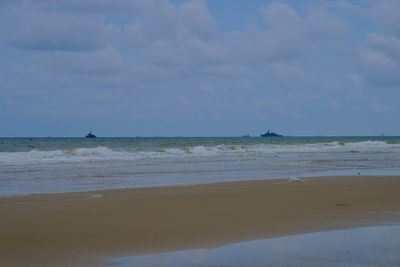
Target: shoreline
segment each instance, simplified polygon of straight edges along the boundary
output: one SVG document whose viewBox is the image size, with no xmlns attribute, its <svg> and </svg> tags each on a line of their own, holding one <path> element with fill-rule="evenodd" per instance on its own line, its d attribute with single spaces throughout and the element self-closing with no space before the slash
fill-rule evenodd
<svg viewBox="0 0 400 267">
<path fill-rule="evenodd" d="M 400 221 L 400 176 L 345 176 L 343 177 L 320 177 L 304 178 L 304 182 L 291 182 L 286 179 L 239 181 L 204 184 L 122 189 L 112 189 L 82 192 L 0 197 L 0 264 L 7 266 L 102 266 L 110 262 L 111 258 L 184 249 L 211 247 L 237 242 L 295 234 L 381 224 Z"/>
<path fill-rule="evenodd" d="M 159 189 L 166 188 L 187 187 L 207 185 L 216 185 L 230 183 L 257 182 L 264 181 L 284 183 L 287 182 L 296 182 L 296 180 L 302 180 L 330 178 L 366 177 L 400 177 L 399 170 L 397 169 L 385 169 L 384 171 L 380 170 L 369 170 L 361 174 L 357 174 L 357 172 L 342 172 L 342 170 L 324 172 L 318 172 L 314 175 L 310 173 L 305 175 L 289 177 L 269 178 L 255 178 L 247 179 L 243 178 L 237 179 L 229 179 L 213 182 L 189 183 L 161 184 L 142 186 L 129 186 L 129 185 L 118 187 L 111 187 L 78 191 L 79 190 L 71 191 L 54 191 L 30 193 L 18 194 L 0 194 L 0 200 L 3 198 L 15 198 L 35 196 L 54 196 L 66 194 L 88 194 L 90 195 L 107 191 L 133 190 L 148 189 Z"/>
</svg>

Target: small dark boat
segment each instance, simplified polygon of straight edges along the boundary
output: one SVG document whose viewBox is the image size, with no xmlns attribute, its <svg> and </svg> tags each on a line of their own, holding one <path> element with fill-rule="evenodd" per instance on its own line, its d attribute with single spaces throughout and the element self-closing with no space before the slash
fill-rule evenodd
<svg viewBox="0 0 400 267">
<path fill-rule="evenodd" d="M 283 136 L 269 130 L 264 134 L 261 134 L 261 137 L 283 137 Z"/>
<path fill-rule="evenodd" d="M 93 134 L 92 133 L 91 131 L 84 137 L 89 138 L 96 138 L 97 136 Z"/>
</svg>

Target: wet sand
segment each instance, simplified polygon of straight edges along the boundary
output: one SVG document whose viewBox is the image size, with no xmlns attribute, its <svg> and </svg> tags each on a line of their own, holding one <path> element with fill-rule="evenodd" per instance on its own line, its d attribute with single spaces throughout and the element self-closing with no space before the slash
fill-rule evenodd
<svg viewBox="0 0 400 267">
<path fill-rule="evenodd" d="M 186 250 L 143 255 L 114 259 L 112 267 L 135 267 L 139 266 L 154 267 L 186 267 L 190 266 L 239 267 L 292 267 L 369 267 L 377 266 L 386 267 L 399 267 L 400 259 L 400 224 L 396 225 L 374 226 L 309 233 L 236 243 L 214 248 Z"/>
<path fill-rule="evenodd" d="M 136 189 L 107 190 L 83 193 L 72 193 L 9 197 L 0 198 L 0 266 L 105 266 L 112 258 L 131 255 L 194 248 L 209 247 L 242 241 L 300 233 L 361 226 L 400 221 L 400 177 L 348 177 L 311 178 L 301 182 L 289 182 L 285 180 L 250 181 L 190 186 Z"/>
</svg>

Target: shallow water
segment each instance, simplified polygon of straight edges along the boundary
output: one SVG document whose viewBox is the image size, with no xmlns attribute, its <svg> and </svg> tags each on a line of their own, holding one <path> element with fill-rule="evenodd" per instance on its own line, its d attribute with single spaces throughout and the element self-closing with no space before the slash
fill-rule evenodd
<svg viewBox="0 0 400 267">
<path fill-rule="evenodd" d="M 0 196 L 41 193 L 76 191 L 87 191 L 101 189 L 207 183 L 216 182 L 251 179 L 286 178 L 304 176 L 327 175 L 385 174 L 400 175 L 400 137 L 299 137 L 265 138 L 204 137 L 194 138 L 138 138 L 99 138 L 95 139 L 75 138 L 0 138 Z"/>
<path fill-rule="evenodd" d="M 211 249 L 198 249 L 123 258 L 116 259 L 108 266 L 121 267 L 216 267 L 259 267 L 263 266 L 286 267 L 292 266 L 303 267 L 315 266 L 322 267 L 334 266 L 347 267 L 366 267 L 371 266 L 400 267 L 400 225 L 387 226 L 370 227 L 304 234 L 239 243 Z"/>
</svg>

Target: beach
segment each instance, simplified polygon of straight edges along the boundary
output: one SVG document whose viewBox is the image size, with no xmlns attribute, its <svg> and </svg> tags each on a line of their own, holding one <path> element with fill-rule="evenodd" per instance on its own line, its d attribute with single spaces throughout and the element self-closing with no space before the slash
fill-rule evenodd
<svg viewBox="0 0 400 267">
<path fill-rule="evenodd" d="M 400 267 L 400 126 L 398 122 L 400 90 L 400 0 L 372 1 L 290 1 L 286 0 L 250 1 L 176 0 L 136 1 L 0 0 L 0 214 L 0 267 L 325 267 Z"/>
<path fill-rule="evenodd" d="M 347 176 L 345 177 L 317 177 L 291 181 L 287 179 L 229 182 L 184 186 L 171 186 L 147 188 L 118 189 L 83 192 L 18 196 L 5 196 L 0 198 L 0 266 L 105 266 L 114 258 L 119 257 L 185 249 L 213 247 L 231 243 L 293 234 L 400 222 L 400 176 Z"/>
</svg>

